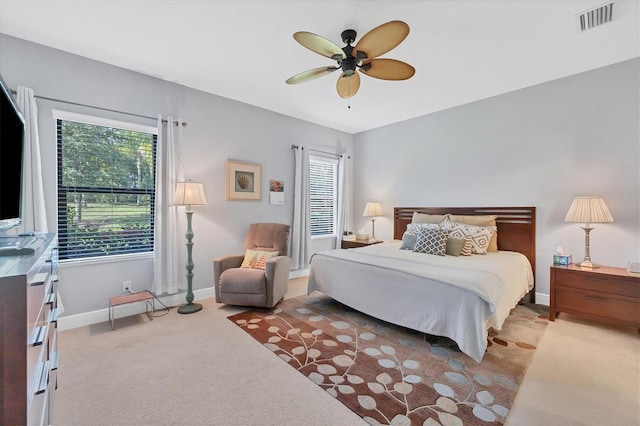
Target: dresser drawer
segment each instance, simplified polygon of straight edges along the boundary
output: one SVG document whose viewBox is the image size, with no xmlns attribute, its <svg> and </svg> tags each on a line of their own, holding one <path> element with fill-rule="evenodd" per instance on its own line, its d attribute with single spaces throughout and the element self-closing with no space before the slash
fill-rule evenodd
<svg viewBox="0 0 640 426">
<path fill-rule="evenodd" d="M 636 298 L 640 298 L 640 286 L 637 281 L 632 278 L 620 277 L 609 275 L 586 272 L 582 272 L 576 273 L 575 271 L 555 269 L 555 286 L 570 287 L 583 290 L 588 290 L 607 293 Z"/>
<path fill-rule="evenodd" d="M 640 326 L 640 303 L 616 298 L 599 292 L 586 291 L 578 289 L 569 289 L 560 287 L 555 289 L 555 305 L 558 310 L 591 315 L 623 322 L 633 325 Z"/>
</svg>

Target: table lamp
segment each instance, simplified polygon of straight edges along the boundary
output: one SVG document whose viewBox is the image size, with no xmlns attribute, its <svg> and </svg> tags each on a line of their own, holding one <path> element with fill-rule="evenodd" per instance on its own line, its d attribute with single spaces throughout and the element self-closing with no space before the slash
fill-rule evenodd
<svg viewBox="0 0 640 426">
<path fill-rule="evenodd" d="M 377 216 L 382 216 L 383 214 L 380 204 L 377 202 L 368 202 L 365 207 L 363 214 L 363 217 L 371 217 L 372 227 L 372 235 L 371 239 L 375 242 L 375 220 Z"/>
<path fill-rule="evenodd" d="M 185 182 L 178 182 L 176 186 L 175 205 L 182 205 L 186 206 L 187 226 L 186 236 L 187 258 L 186 267 L 187 287 L 186 304 L 181 305 L 178 309 L 178 313 L 185 314 L 194 313 L 202 309 L 202 305 L 197 303 L 193 303 L 194 297 L 192 289 L 193 271 L 194 265 L 192 259 L 192 248 L 193 244 L 192 240 L 194 235 L 191 223 L 193 212 L 190 207 L 193 205 L 206 205 L 207 203 L 203 190 L 203 184 L 189 181 Z"/>
<path fill-rule="evenodd" d="M 581 228 L 585 231 L 585 257 L 583 261 L 577 264 L 578 266 L 590 268 L 596 268 L 599 266 L 591 261 L 590 254 L 590 232 L 593 228 L 589 224 L 596 223 L 604 223 L 613 222 L 613 219 L 602 197 L 596 196 L 589 196 L 585 197 L 578 197 L 574 199 L 565 218 L 565 222 L 574 222 L 585 223 L 585 226 Z"/>
</svg>

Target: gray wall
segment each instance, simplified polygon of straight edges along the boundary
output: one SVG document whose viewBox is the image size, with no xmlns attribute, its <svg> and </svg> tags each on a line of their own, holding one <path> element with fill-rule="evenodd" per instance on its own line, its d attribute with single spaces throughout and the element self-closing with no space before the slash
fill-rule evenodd
<svg viewBox="0 0 640 426">
<path fill-rule="evenodd" d="M 184 132 L 185 177 L 204 183 L 208 206 L 194 208 L 194 290 L 212 287 L 212 259 L 220 255 L 241 252 L 248 223 L 256 222 L 292 223 L 293 165 L 292 144 L 302 144 L 333 152 L 352 152 L 353 136 L 345 133 L 154 78 L 0 34 L 0 73 L 13 90 L 19 85 L 32 88 L 38 95 L 154 117 L 159 114 L 182 118 L 189 123 Z M 122 280 L 131 280 L 134 290 L 151 289 L 152 269 L 151 257 L 123 261 L 79 262 L 62 265 L 60 291 L 66 315 L 84 313 L 106 308 L 109 297 L 121 294 Z M 155 126 L 156 121 L 39 99 L 39 128 L 42 147 L 43 170 L 50 231 L 56 229 L 56 151 L 55 126 L 51 110 L 56 109 Z M 228 159 L 260 163 L 262 167 L 262 200 L 258 202 L 244 201 L 225 201 L 225 163 Z M 281 179 L 285 181 L 285 206 L 270 206 L 268 200 L 268 179 Z M 332 241 L 315 241 L 322 248 L 332 248 Z"/>
<path fill-rule="evenodd" d="M 560 245 L 578 261 L 584 258 L 584 232 L 577 224 L 564 222 L 564 217 L 574 197 L 586 195 L 602 195 L 615 219 L 612 224 L 595 224 L 591 236 L 591 256 L 594 261 L 608 265 L 626 267 L 629 260 L 640 261 L 640 86 L 640 59 L 634 59 L 610 66 L 542 84 L 370 131 L 356 135 L 354 145 L 354 205 L 356 228 L 370 229 L 370 223 L 359 215 L 368 200 L 380 200 L 386 215 L 376 221 L 376 236 L 380 239 L 392 239 L 393 206 L 537 206 L 537 291 L 544 302 L 549 292 L 549 268 L 555 248 Z"/>
<path fill-rule="evenodd" d="M 555 248 L 560 244 L 579 261 L 584 256 L 584 234 L 577 224 L 564 223 L 564 216 L 575 195 L 603 195 L 616 222 L 594 226 L 591 254 L 595 262 L 624 267 L 629 260 L 640 260 L 640 179 L 639 88 L 640 60 L 636 59 L 362 133 L 354 136 L 299 120 L 0 34 L 0 72 L 12 88 L 21 85 L 34 88 L 35 94 L 151 116 L 160 114 L 183 118 L 190 124 L 184 131 L 186 177 L 203 182 L 209 206 L 197 208 L 194 218 L 194 290 L 212 286 L 211 258 L 240 250 L 246 226 L 253 221 L 291 222 L 293 166 L 290 144 L 307 144 L 320 149 L 353 152 L 353 228 L 370 231 L 370 222 L 360 216 L 366 201 L 380 200 L 386 215 L 376 221 L 376 237 L 391 240 L 393 206 L 534 206 L 538 207 L 537 290 L 543 302 L 548 292 L 548 266 Z M 151 287 L 152 268 L 151 258 L 126 261 L 65 265 L 62 269 L 61 295 L 68 315 L 106 309 L 108 297 L 120 294 L 122 280 L 132 280 L 135 291 Z M 263 195 L 268 179 L 285 179 L 286 206 L 269 206 L 266 195 L 261 202 L 224 201 L 225 161 L 230 158 L 263 164 Z M 50 228 L 55 230 L 55 134 L 51 108 L 152 125 L 154 121 L 40 100 L 40 131 Z M 321 241 L 315 241 L 317 248 L 330 248 Z"/>
</svg>

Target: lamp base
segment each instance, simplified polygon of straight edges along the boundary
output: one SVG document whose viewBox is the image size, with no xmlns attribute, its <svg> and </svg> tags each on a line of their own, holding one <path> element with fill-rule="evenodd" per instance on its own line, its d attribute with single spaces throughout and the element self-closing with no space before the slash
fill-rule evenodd
<svg viewBox="0 0 640 426">
<path fill-rule="evenodd" d="M 577 262 L 577 266 L 584 268 L 588 268 L 593 269 L 600 267 L 600 265 L 596 263 L 594 263 L 590 261 L 583 261 L 578 263 Z"/>
<path fill-rule="evenodd" d="M 178 313 L 183 314 L 188 314 L 197 312 L 201 310 L 202 310 L 202 305 L 197 303 L 186 303 L 188 304 L 181 305 L 178 309 Z"/>
</svg>

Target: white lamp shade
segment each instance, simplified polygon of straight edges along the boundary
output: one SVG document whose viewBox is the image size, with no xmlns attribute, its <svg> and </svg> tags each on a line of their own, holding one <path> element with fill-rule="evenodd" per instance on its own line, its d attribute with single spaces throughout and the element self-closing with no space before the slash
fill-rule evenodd
<svg viewBox="0 0 640 426">
<path fill-rule="evenodd" d="M 378 202 L 368 202 L 365 207 L 363 214 L 364 217 L 367 217 L 382 216 L 383 214 L 382 208 Z"/>
<path fill-rule="evenodd" d="M 189 182 L 178 182 L 176 186 L 175 201 L 174 205 L 206 205 L 207 203 L 203 190 L 203 185 L 200 183 L 188 181 Z"/>
<path fill-rule="evenodd" d="M 614 222 L 611 214 L 602 197 L 596 196 L 589 196 L 585 197 L 578 197 L 574 199 L 566 215 L 565 220 L 566 222 L 595 223 L 601 223 Z"/>
</svg>

